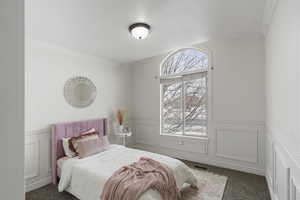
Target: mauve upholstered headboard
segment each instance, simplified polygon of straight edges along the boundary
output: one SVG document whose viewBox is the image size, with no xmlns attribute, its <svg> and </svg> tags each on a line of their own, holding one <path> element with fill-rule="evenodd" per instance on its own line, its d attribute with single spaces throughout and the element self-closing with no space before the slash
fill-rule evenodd
<svg viewBox="0 0 300 200">
<path fill-rule="evenodd" d="M 92 128 L 95 128 L 99 133 L 99 135 L 103 135 L 103 136 L 107 134 L 107 120 L 105 119 L 94 119 L 96 120 L 92 120 L 73 122 L 54 124 L 52 130 L 52 181 L 55 185 L 57 182 L 57 160 L 65 156 L 62 143 L 62 138 L 64 138 L 78 136 L 83 132 L 84 132 Z"/>
</svg>

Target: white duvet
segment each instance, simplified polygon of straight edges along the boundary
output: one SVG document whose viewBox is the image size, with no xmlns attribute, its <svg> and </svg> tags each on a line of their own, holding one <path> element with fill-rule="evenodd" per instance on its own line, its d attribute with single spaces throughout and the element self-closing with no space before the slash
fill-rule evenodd
<svg viewBox="0 0 300 200">
<path fill-rule="evenodd" d="M 63 163 L 60 182 L 58 187 L 60 192 L 66 190 L 81 200 L 100 200 L 100 196 L 104 187 L 104 185 L 114 172 L 123 166 L 128 165 L 139 160 L 140 157 L 146 157 L 151 158 L 165 164 L 172 169 L 175 177 L 178 188 L 182 187 L 184 183 L 188 183 L 192 185 L 196 185 L 196 179 L 190 169 L 182 162 L 178 160 L 165 156 L 148 152 L 127 148 L 117 145 L 111 145 L 110 149 L 95 155 L 82 159 L 77 159 L 75 158 L 67 160 Z M 160 200 L 161 198 L 158 192 L 153 190 L 149 190 L 141 196 L 140 200 Z"/>
</svg>

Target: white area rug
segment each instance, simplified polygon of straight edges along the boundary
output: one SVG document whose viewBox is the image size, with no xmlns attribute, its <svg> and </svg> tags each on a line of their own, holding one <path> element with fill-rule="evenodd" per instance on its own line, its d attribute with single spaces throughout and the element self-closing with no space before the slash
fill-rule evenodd
<svg viewBox="0 0 300 200">
<path fill-rule="evenodd" d="M 227 181 L 227 177 L 214 174 L 210 172 L 192 167 L 191 168 L 193 172 L 197 178 L 198 182 L 198 190 L 192 188 L 187 185 L 182 191 L 182 200 L 222 200 L 222 199 Z"/>
</svg>

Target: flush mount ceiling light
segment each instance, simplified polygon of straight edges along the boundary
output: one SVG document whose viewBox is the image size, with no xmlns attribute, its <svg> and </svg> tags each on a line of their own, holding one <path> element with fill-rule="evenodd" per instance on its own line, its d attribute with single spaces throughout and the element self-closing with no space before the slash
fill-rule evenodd
<svg viewBox="0 0 300 200">
<path fill-rule="evenodd" d="M 129 31 L 134 38 L 141 40 L 141 39 L 145 39 L 148 35 L 151 27 L 149 27 L 151 26 L 145 23 L 135 23 L 129 26 Z"/>
</svg>

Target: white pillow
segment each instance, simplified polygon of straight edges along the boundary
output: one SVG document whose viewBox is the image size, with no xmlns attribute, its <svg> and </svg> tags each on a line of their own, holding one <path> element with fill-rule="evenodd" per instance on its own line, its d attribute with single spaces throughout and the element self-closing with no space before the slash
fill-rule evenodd
<svg viewBox="0 0 300 200">
<path fill-rule="evenodd" d="M 76 156 L 76 153 L 70 149 L 69 144 L 69 140 L 72 138 L 63 138 L 62 141 L 64 151 L 66 156 L 71 158 Z M 96 128 L 91 128 L 93 129 L 90 129 L 87 131 L 80 134 L 83 135 L 93 132 L 97 131 L 94 129 Z"/>
<path fill-rule="evenodd" d="M 64 151 L 66 156 L 71 158 L 76 156 L 76 153 L 72 151 L 69 147 L 69 142 L 70 138 L 64 138 L 62 139 L 63 147 Z"/>
</svg>

